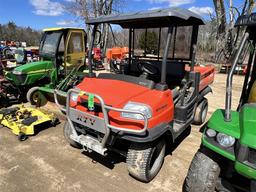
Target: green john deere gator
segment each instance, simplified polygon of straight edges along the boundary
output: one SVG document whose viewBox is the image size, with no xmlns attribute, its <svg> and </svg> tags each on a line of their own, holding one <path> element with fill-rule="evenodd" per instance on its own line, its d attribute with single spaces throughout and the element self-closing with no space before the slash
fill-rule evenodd
<svg viewBox="0 0 256 192">
<path fill-rule="evenodd" d="M 73 28 L 48 28 L 50 29 L 45 29 L 40 43 L 39 50 L 40 61 L 28 63 L 17 67 L 9 71 L 4 71 L 4 78 L 0 82 L 0 89 L 1 87 L 0 96 L 1 97 L 0 104 L 2 107 L 7 106 L 13 103 L 17 103 L 25 101 L 27 99 L 32 105 L 38 103 L 38 97 L 42 100 L 47 97 L 53 93 L 53 89 L 60 85 L 65 88 L 68 88 L 70 81 L 66 80 L 67 76 L 73 75 L 79 71 L 83 71 L 85 68 L 85 59 L 86 53 L 85 49 L 86 43 L 86 35 L 83 29 Z M 44 88 L 44 92 L 39 92 L 38 87 Z M 72 79 L 73 84 L 77 79 Z"/>
<path fill-rule="evenodd" d="M 240 16 L 236 23 L 236 27 L 242 27 L 247 29 L 244 34 L 239 47 L 234 58 L 231 69 L 227 77 L 226 92 L 226 102 L 225 109 L 217 109 L 213 114 L 204 128 L 201 147 L 195 155 L 192 161 L 186 178 L 183 187 L 183 191 L 187 192 L 236 191 L 247 191 L 256 192 L 256 80 L 256 61 L 255 57 L 256 53 L 256 12 L 250 15 Z M 231 111 L 232 93 L 232 87 L 233 75 L 235 70 L 245 53 L 248 53 L 248 63 L 239 105 L 236 111 Z"/>
</svg>

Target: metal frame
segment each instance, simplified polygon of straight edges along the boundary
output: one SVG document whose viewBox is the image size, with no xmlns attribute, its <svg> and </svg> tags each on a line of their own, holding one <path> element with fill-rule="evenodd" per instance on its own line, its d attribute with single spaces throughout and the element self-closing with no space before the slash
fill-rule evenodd
<svg viewBox="0 0 256 192">
<path fill-rule="evenodd" d="M 94 95 L 100 102 L 103 114 L 103 119 L 105 127 L 104 126 L 105 134 L 103 138 L 102 137 L 101 146 L 104 148 L 108 139 L 110 135 L 111 129 L 114 129 L 119 131 L 136 134 L 145 133 L 148 127 L 148 119 L 145 114 L 141 112 L 123 109 L 112 107 L 106 105 L 102 97 L 99 96 L 99 95 L 87 92 L 81 91 L 77 89 L 70 89 L 67 93 L 67 95 L 60 91 L 55 89 L 54 92 L 54 96 L 55 102 L 60 109 L 62 111 L 66 113 L 66 116 L 69 123 L 72 129 L 72 131 L 75 137 L 79 137 L 77 133 L 76 132 L 74 125 L 71 119 L 70 118 L 70 108 L 71 110 L 70 103 L 70 98 L 72 93 L 75 93 L 80 95 L 80 96 L 84 95 L 88 96 L 90 94 Z M 108 112 L 112 110 L 113 111 L 130 113 L 134 114 L 138 114 L 142 116 L 144 120 L 144 125 L 143 129 L 137 130 L 135 130 L 123 127 L 119 127 L 111 125 L 109 121 L 109 117 Z M 61 96 L 66 96 L 66 108 L 59 103 L 57 98 L 59 94 Z M 82 114 L 88 115 L 88 113 L 80 111 L 78 111 Z M 95 117 L 99 118 L 96 116 L 95 116 Z"/>
<path fill-rule="evenodd" d="M 243 51 L 243 49 L 249 37 L 249 33 L 247 32 L 246 32 L 243 37 L 239 46 L 239 48 L 233 61 L 232 66 L 229 73 L 227 77 L 226 90 L 226 95 L 225 112 L 225 120 L 226 122 L 230 122 L 232 120 L 231 117 L 231 111 L 232 93 L 232 85 L 234 72 L 236 67 L 238 63 L 239 58 Z"/>
</svg>

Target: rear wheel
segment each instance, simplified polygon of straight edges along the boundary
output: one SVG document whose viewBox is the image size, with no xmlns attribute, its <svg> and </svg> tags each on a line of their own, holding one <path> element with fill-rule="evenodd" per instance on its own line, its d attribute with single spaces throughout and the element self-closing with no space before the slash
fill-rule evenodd
<svg viewBox="0 0 256 192">
<path fill-rule="evenodd" d="M 130 149 L 128 150 L 127 159 L 126 161 L 130 175 L 141 181 L 146 182 L 150 182 L 157 174 L 160 170 L 163 163 L 165 154 L 166 144 L 165 140 L 162 140 L 156 143 L 148 144 L 146 144 L 132 143 Z"/>
<path fill-rule="evenodd" d="M 196 109 L 195 116 L 194 115 L 194 120 L 193 124 L 198 125 L 200 125 L 204 123 L 205 122 L 208 110 L 208 101 L 205 97 L 198 105 Z"/>
<path fill-rule="evenodd" d="M 66 140 L 70 145 L 76 148 L 77 148 L 81 149 L 82 147 L 82 145 L 71 139 L 70 136 L 72 134 L 72 130 L 70 124 L 66 121 L 63 128 L 63 133 Z"/>
<path fill-rule="evenodd" d="M 185 180 L 183 187 L 183 191 L 186 192 L 214 192 L 217 187 L 218 181 L 219 180 L 220 168 L 218 164 L 212 159 L 203 153 L 199 151 L 195 154 L 195 155 L 192 161 Z"/>
<path fill-rule="evenodd" d="M 32 87 L 27 93 L 27 101 L 30 102 L 31 105 L 37 105 L 38 107 L 46 105 L 47 101 L 46 97 L 40 92 L 42 91 L 39 91 L 39 87 Z"/>
</svg>

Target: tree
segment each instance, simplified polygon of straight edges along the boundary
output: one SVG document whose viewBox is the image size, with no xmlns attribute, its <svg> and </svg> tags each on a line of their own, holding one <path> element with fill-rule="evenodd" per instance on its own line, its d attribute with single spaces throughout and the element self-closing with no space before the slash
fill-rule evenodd
<svg viewBox="0 0 256 192">
<path fill-rule="evenodd" d="M 67 4 L 67 7 L 70 12 L 76 16 L 77 16 L 85 22 L 87 37 L 88 35 L 88 41 L 90 42 L 91 33 L 92 31 L 91 26 L 87 25 L 86 23 L 90 17 L 96 17 L 96 18 L 103 15 L 110 15 L 113 11 L 117 13 L 122 4 L 121 0 L 75 0 L 75 2 L 70 2 L 72 3 Z M 100 45 L 103 49 L 103 53 L 107 52 L 106 51 L 108 35 L 109 35 L 109 27 L 108 23 L 103 25 L 98 27 L 98 28 L 102 33 L 101 41 Z"/>
<path fill-rule="evenodd" d="M 147 52 L 145 53 L 155 53 L 157 50 L 158 38 L 156 32 L 152 31 L 147 31 L 143 32 L 140 36 L 139 41 L 139 47 L 144 50 Z"/>
<path fill-rule="evenodd" d="M 224 58 L 228 61 L 230 60 L 238 47 L 241 38 L 244 33 L 244 29 L 240 27 L 234 28 L 234 22 L 235 16 L 243 15 L 251 13 L 255 5 L 254 0 L 245 0 L 242 5 L 242 9 L 238 7 L 238 8 L 233 6 L 233 0 L 226 0 L 230 3 L 225 8 L 224 0 L 213 0 L 213 1 L 215 8 L 216 18 L 212 19 L 217 21 L 217 26 L 216 41 L 217 39 L 215 54 L 216 52 L 216 61 L 219 61 L 224 55 Z M 229 23 L 226 21 L 229 20 Z"/>
<path fill-rule="evenodd" d="M 6 40 L 10 41 L 27 42 L 27 45 L 29 46 L 33 45 L 31 46 L 39 45 L 40 38 L 41 36 L 41 32 L 34 30 L 29 27 L 26 28 L 17 26 L 14 22 L 9 22 L 6 24 L 0 25 L 0 41 L 6 41 Z"/>
</svg>

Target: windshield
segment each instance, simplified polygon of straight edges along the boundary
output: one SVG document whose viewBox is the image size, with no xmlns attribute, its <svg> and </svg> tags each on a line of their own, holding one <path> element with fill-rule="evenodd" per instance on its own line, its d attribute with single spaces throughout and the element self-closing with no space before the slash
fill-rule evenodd
<svg viewBox="0 0 256 192">
<path fill-rule="evenodd" d="M 61 35 L 62 35 L 62 32 L 47 32 L 44 37 L 43 41 L 40 46 L 40 54 L 55 55 L 58 45 L 59 40 Z"/>
</svg>

